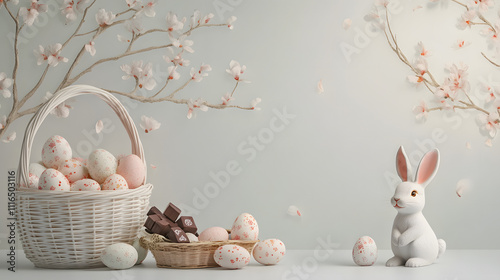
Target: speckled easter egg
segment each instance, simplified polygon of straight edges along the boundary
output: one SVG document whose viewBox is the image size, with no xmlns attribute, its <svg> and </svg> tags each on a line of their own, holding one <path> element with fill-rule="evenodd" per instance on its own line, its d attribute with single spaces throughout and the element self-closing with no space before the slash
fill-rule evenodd
<svg viewBox="0 0 500 280">
<path fill-rule="evenodd" d="M 100 258 L 104 265 L 111 269 L 127 269 L 133 267 L 137 261 L 138 257 L 138 254 L 135 248 L 131 245 L 124 243 L 116 243 L 105 248 L 102 252 Z"/>
<path fill-rule="evenodd" d="M 82 162 L 74 158 L 73 158 L 63 162 L 59 167 L 58 170 L 66 176 L 70 183 L 73 183 L 79 180 L 88 178 L 89 176 L 87 168 L 82 164 Z"/>
<path fill-rule="evenodd" d="M 88 171 L 92 179 L 96 180 L 98 183 L 102 184 L 106 178 L 116 173 L 117 165 L 117 160 L 112 154 L 105 150 L 101 149 L 97 149 L 90 154 L 88 159 L 87 164 Z"/>
<path fill-rule="evenodd" d="M 29 173 L 33 173 L 31 174 L 38 176 L 36 177 L 40 177 L 43 172 L 44 170 L 45 172 L 46 167 L 41 164 L 37 163 L 31 163 L 29 167 Z"/>
<path fill-rule="evenodd" d="M 61 163 L 72 158 L 72 150 L 69 144 L 66 139 L 58 135 L 54 135 L 47 140 L 43 146 L 42 151 L 42 161 L 45 167 L 55 169 L 59 167 Z"/>
<path fill-rule="evenodd" d="M 68 191 L 70 190 L 70 186 L 69 182 L 65 176 L 60 172 L 57 170 L 51 168 L 47 168 L 42 174 L 39 179 L 38 188 L 40 190 L 47 190 L 64 191 Z"/>
<path fill-rule="evenodd" d="M 136 250 L 138 254 L 138 258 L 135 264 L 136 265 L 141 264 L 147 256 L 148 252 L 148 249 L 145 248 L 140 245 L 140 238 L 136 238 L 133 243 L 132 245 Z"/>
<path fill-rule="evenodd" d="M 39 177 L 32 173 L 29 173 L 28 180 L 28 185 L 26 186 L 25 184 L 21 183 L 21 187 L 25 188 L 38 189 L 39 179 Z"/>
<path fill-rule="evenodd" d="M 286 249 L 284 244 L 281 240 L 277 239 L 266 239 L 268 240 L 261 241 L 256 244 L 253 251 L 253 256 L 256 261 L 264 265 L 273 265 L 278 263 L 282 259 L 286 252 Z"/>
<path fill-rule="evenodd" d="M 232 269 L 236 269 L 241 268 L 247 265 L 250 261 L 250 253 L 244 248 L 240 246 L 231 244 L 229 245 L 225 245 L 218 247 L 214 253 L 214 259 L 216 263 L 222 267 Z"/>
<path fill-rule="evenodd" d="M 142 185 L 146 174 L 145 170 L 145 166 L 142 160 L 135 154 L 131 154 L 123 157 L 119 160 L 117 169 L 116 173 L 122 175 L 128 183 L 130 189 L 134 189 Z"/>
<path fill-rule="evenodd" d="M 259 229 L 256 221 L 252 215 L 247 213 L 243 213 L 236 218 L 233 224 L 231 231 L 231 240 L 258 240 Z"/>
<path fill-rule="evenodd" d="M 125 190 L 129 189 L 126 181 L 121 175 L 117 174 L 112 174 L 112 175 L 105 179 L 106 180 L 102 183 L 101 188 L 103 190 Z"/>
<path fill-rule="evenodd" d="M 100 191 L 101 189 L 101 185 L 100 187 L 99 183 L 94 180 L 90 179 L 81 179 L 71 184 L 70 189 L 72 191 Z"/>
<path fill-rule="evenodd" d="M 363 236 L 358 239 L 353 248 L 352 255 L 354 261 L 357 265 L 364 266 L 369 266 L 374 264 L 377 258 L 378 254 L 377 247 L 375 241 L 371 237 L 367 236 Z"/>
<path fill-rule="evenodd" d="M 77 157 L 73 158 L 81 162 L 83 166 L 84 165 L 86 168 L 87 166 L 87 159 L 86 159 L 79 157 Z"/>
<path fill-rule="evenodd" d="M 229 236 L 227 230 L 221 227 L 211 227 L 206 229 L 198 236 L 199 241 L 224 241 L 228 240 Z"/>
</svg>

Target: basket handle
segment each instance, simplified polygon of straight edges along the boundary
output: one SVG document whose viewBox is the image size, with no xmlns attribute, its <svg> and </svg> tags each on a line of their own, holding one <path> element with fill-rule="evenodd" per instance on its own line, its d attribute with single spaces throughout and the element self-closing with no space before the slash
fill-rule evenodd
<svg viewBox="0 0 500 280">
<path fill-rule="evenodd" d="M 28 185 L 30 156 L 33 142 L 36 133 L 46 117 L 50 114 L 51 111 L 64 102 L 69 99 L 77 96 L 91 94 L 97 96 L 108 104 L 115 112 L 121 121 L 131 139 L 132 153 L 138 156 L 142 161 L 145 167 L 145 175 L 147 171 L 143 148 L 137 129 L 132 119 L 124 107 L 118 99 L 110 93 L 104 90 L 88 85 L 73 85 L 65 88 L 59 91 L 50 99 L 40 107 L 31 119 L 27 126 L 21 148 L 21 154 L 18 168 L 17 185 L 19 189 L 21 184 Z M 145 176 L 143 184 L 147 181 Z"/>
</svg>

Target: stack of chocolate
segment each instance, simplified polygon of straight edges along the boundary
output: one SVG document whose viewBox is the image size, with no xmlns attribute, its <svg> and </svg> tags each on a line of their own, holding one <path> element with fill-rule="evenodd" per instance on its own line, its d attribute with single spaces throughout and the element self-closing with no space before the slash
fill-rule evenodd
<svg viewBox="0 0 500 280">
<path fill-rule="evenodd" d="M 180 216 L 181 210 L 170 202 L 166 209 L 163 213 L 157 208 L 153 206 L 147 214 L 147 218 L 145 223 L 146 231 L 150 233 L 155 233 L 163 236 L 177 243 L 189 243 L 189 239 L 186 234 L 187 233 L 197 234 L 197 228 L 193 218 L 190 216 Z"/>
</svg>

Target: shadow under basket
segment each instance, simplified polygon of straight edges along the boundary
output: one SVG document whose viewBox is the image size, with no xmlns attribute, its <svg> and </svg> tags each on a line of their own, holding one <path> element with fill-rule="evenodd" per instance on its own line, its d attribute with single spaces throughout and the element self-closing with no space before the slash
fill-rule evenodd
<svg viewBox="0 0 500 280">
<path fill-rule="evenodd" d="M 254 247 L 258 240 L 247 240 L 245 241 L 239 240 L 217 241 L 211 242 L 175 243 L 158 234 L 151 234 L 140 239 L 140 243 L 142 247 L 149 249 L 152 253 L 156 261 L 157 267 L 164 268 L 189 269 L 200 268 L 220 267 L 214 260 L 214 253 L 217 248 L 224 245 L 234 244 L 243 247 L 251 254 Z"/>
</svg>

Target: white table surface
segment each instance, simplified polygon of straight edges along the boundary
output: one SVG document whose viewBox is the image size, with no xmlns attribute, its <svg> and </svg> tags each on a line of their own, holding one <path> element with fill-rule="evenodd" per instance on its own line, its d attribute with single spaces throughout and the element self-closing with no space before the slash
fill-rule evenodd
<svg viewBox="0 0 500 280">
<path fill-rule="evenodd" d="M 5 280 L 11 279 L 48 280 L 64 279 L 69 280 L 122 280 L 157 279 L 227 279 L 236 280 L 253 279 L 257 280 L 272 279 L 288 279 L 292 280 L 319 279 L 396 279 L 400 280 L 425 279 L 455 280 L 470 279 L 500 279 L 500 250 L 448 250 L 445 254 L 437 263 L 427 267 L 415 268 L 396 267 L 392 268 L 385 267 L 385 261 L 393 255 L 389 250 L 379 251 L 379 257 L 375 265 L 368 267 L 359 267 L 353 263 L 350 250 L 338 250 L 331 253 L 327 259 L 320 261 L 314 258 L 315 252 L 311 250 L 289 250 L 284 259 L 276 266 L 263 266 L 253 260 L 247 267 L 237 270 L 228 270 L 220 268 L 180 270 L 174 269 L 157 268 L 154 259 L 150 253 L 144 263 L 127 270 L 113 271 L 106 268 L 76 270 L 48 269 L 36 268 L 25 257 L 23 252 L 18 252 L 16 269 L 15 273 L 8 271 L 5 264 L 5 257 L 6 251 L 2 251 L 2 262 L 0 274 L 0 279 Z M 320 251 L 319 256 L 326 256 L 327 251 Z"/>
</svg>

